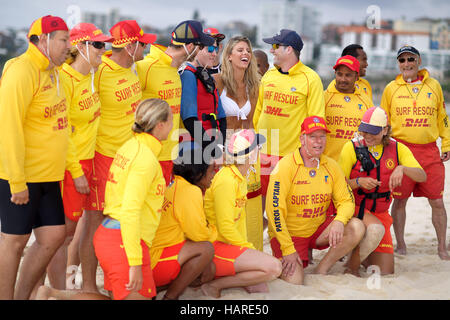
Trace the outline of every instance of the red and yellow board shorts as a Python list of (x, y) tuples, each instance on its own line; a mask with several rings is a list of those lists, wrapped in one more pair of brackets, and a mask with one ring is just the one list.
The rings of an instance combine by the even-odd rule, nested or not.
[[(292, 237), (293, 244), (303, 264), (303, 268), (307, 267), (309, 263), (308, 253), (308, 249), (313, 249), (322, 250), (326, 249), (330, 246), (328, 245), (319, 246), (315, 243), (317, 239), (334, 219), (336, 216), (326, 216), (326, 219), (310, 237)], [(270, 242), (273, 256), (279, 259), (283, 257), (280, 244), (276, 238), (277, 237), (273, 237)]]
[(174, 280), (175, 280), (179, 273), (181, 268), (180, 264), (178, 262), (178, 255), (185, 243), (185, 241), (182, 242), (164, 249), (157, 263), (153, 269), (153, 276), (155, 283), (156, 287), (160, 287), (169, 284)]
[(227, 276), (231, 276), (236, 274), (234, 266), (234, 263), (237, 258), (249, 248), (245, 247), (242, 247), (234, 245), (224, 243), (216, 240), (213, 244), (215, 252), (213, 260), (214, 265), (215, 263), (216, 270), (215, 277), (217, 278)]
[(95, 151), (94, 162), (93, 180), (94, 182), (94, 192), (91, 192), (91, 205), (94, 209), (93, 210), (103, 211), (104, 209), (105, 189), (110, 167), (114, 159), (110, 157), (103, 155)]
[(266, 196), (271, 173), (281, 158), (284, 158), (281, 156), (264, 154), (262, 152), (260, 155), (260, 169), (261, 191), (261, 195)]
[(64, 179), (61, 183), (61, 187), (64, 209), (66, 217), (73, 221), (77, 222), (83, 214), (83, 210), (97, 210), (91, 206), (91, 193), (95, 193), (95, 190), (93, 178), (93, 159), (88, 159), (86, 160), (80, 160), (79, 162), (81, 166), (85, 176), (89, 184), (91, 190), (90, 194), (82, 194), (77, 191), (73, 180), (70, 172), (66, 170), (65, 173)]
[(425, 197), (429, 199), (440, 199), (443, 197), (445, 180), (445, 168), (441, 160), (439, 149), (435, 142), (427, 144), (413, 144), (398, 140), (399, 141), (407, 146), (411, 151), (416, 159), (427, 174), (427, 181), (420, 183), (416, 182), (404, 175), (401, 186), (395, 189), (394, 188), (393, 197), (399, 199), (404, 199), (409, 198), (412, 192), (414, 197)]
[(159, 162), (161, 166), (164, 178), (167, 186), (172, 182), (173, 178), (173, 162), (172, 160), (169, 160), (165, 161), (159, 161)]
[[(114, 300), (123, 300), (131, 293), (125, 288), (129, 281), (129, 272), (130, 268), (123, 243), (120, 229), (111, 229), (100, 225), (94, 236), (93, 242), (96, 256), (104, 273), (105, 290), (112, 291)], [(143, 280), (142, 288), (138, 293), (145, 297), (151, 298), (156, 295), (156, 287), (153, 278), (150, 262), (150, 255), (148, 247), (143, 240), (141, 243), (143, 258), (143, 262), (142, 266)]]

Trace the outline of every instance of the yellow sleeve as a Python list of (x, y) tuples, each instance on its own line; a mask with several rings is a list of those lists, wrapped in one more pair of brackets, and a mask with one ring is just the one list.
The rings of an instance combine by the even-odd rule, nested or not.
[(333, 183), (332, 196), (333, 202), (336, 208), (337, 212), (335, 220), (340, 221), (345, 225), (353, 217), (355, 210), (355, 202), (352, 189), (348, 184), (346, 180), (343, 172), (337, 163), (333, 159), (329, 159), (330, 163), (331, 172), (333, 175)]
[(235, 226), (234, 216), (235, 208), (235, 201), (238, 197), (238, 195), (234, 183), (233, 178), (225, 177), (217, 182), (213, 189), (214, 205), (214, 209), (216, 216), (216, 220), (218, 232), (222, 237), (226, 239), (226, 243), (243, 247), (254, 248), (252, 244), (248, 242), (244, 235), (240, 234)]
[(449, 118), (446, 111), (443, 93), (442, 89), (439, 83), (438, 84), (436, 80), (436, 86), (438, 90), (438, 100), (437, 107), (438, 115), (437, 122), (439, 130), (439, 135), (442, 140), (441, 151), (446, 152), (450, 151), (450, 135)]
[(325, 118), (325, 108), (324, 91), (323, 86), (321, 80), (318, 75), (314, 73), (310, 84), (309, 91), (307, 99), (307, 104), (308, 116), (312, 116), (315, 115), (320, 117)]
[(121, 233), (125, 250), (128, 260), (130, 266), (142, 265), (142, 252), (141, 243), (140, 222), (142, 209), (147, 195), (149, 191), (150, 183), (157, 173), (157, 167), (148, 162), (148, 158), (142, 154), (138, 154), (134, 160), (130, 165), (123, 196), (120, 215), (121, 229)]
[(0, 127), (0, 144), (1, 150), (4, 150), (0, 156), (1, 157), (3, 169), (8, 177), (10, 188), (12, 194), (27, 190), (24, 168), (25, 158), (25, 140), (23, 127), (26, 114), (29, 106), (32, 102), (34, 94), (36, 90), (35, 85), (39, 81), (33, 79), (33, 76), (27, 68), (27, 66), (16, 62), (12, 62), (5, 65), (0, 85), (0, 117), (2, 124)]
[(196, 190), (191, 189), (189, 190), (184, 190), (182, 197), (179, 201), (182, 201), (182, 206), (175, 206), (175, 214), (187, 239), (195, 242), (204, 241), (214, 242), (217, 237), (217, 231), (214, 225), (208, 223), (204, 211), (202, 194), (200, 189)]
[(356, 154), (354, 149), (352, 141), (347, 141), (344, 145), (341, 151), (338, 161), (338, 163), (343, 172), (345, 177), (349, 179), (351, 171), (357, 160), (356, 158)]
[(406, 167), (417, 168), (422, 168), (421, 166), (415, 158), (413, 154), (409, 148), (403, 144), (399, 142), (397, 142), (397, 148), (398, 152), (399, 164)]
[(258, 124), (259, 120), (262, 110), (263, 99), (264, 95), (264, 91), (262, 82), (261, 81), (259, 88), (259, 93), (258, 98), (253, 117), (253, 125), (256, 131), (258, 130)]
[(292, 177), (289, 169), (294, 165), (288, 162), (283, 158), (278, 163), (270, 176), (266, 198), (266, 212), (269, 224), (269, 229), (273, 235), (274, 234), (280, 245), (283, 256), (286, 256), (296, 252), (292, 239), (286, 224), (287, 210), (287, 204), (286, 202), (289, 195), (288, 193), (291, 186)]
[(380, 106), (383, 110), (384, 109), (388, 116), (388, 120), (390, 123), (391, 117), (391, 105), (390, 107), (391, 99), (390, 85), (387, 85), (384, 90), (382, 96)]

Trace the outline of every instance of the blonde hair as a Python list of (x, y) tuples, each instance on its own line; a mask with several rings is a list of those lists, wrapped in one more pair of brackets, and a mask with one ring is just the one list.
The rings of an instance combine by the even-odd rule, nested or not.
[(153, 98), (151, 99), (147, 99), (142, 101), (138, 106), (135, 113), (135, 122), (133, 125), (132, 130), (137, 133), (148, 132), (146, 133), (151, 133), (158, 123), (167, 121), (171, 112), (171, 108), (167, 102), (160, 99)]
[(247, 37), (243, 36), (236, 36), (231, 38), (226, 45), (222, 54), (221, 73), (221, 78), (228, 95), (232, 97), (237, 97), (237, 87), (236, 83), (234, 79), (234, 73), (231, 61), (229, 60), (229, 56), (230, 56), (235, 46), (240, 42), (245, 42), (249, 47), (251, 58), (248, 67), (245, 71), (244, 76), (244, 82), (246, 86), (249, 97), (257, 97), (258, 93), (260, 78), (257, 67), (257, 63), (253, 53), (252, 46), (250, 41)]

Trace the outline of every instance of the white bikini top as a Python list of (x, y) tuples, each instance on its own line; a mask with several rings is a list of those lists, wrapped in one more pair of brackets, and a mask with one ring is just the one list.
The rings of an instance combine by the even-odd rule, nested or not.
[(225, 87), (220, 97), (222, 104), (222, 106), (227, 117), (234, 116), (235, 116), (239, 119), (245, 120), (247, 119), (247, 115), (250, 113), (251, 109), (251, 105), (250, 100), (247, 100), (247, 101), (244, 106), (240, 108), (236, 102), (227, 96), (227, 93)]

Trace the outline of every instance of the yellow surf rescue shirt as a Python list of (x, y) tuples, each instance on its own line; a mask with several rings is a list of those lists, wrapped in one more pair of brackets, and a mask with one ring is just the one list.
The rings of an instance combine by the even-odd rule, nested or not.
[(288, 74), (281, 73), (277, 68), (273, 68), (266, 73), (261, 80), (258, 100), (255, 110), (253, 120), (254, 126), (258, 133), (262, 134), (267, 138), (267, 142), (263, 146), (262, 153), (271, 155), (284, 156), (293, 151), (301, 145), (299, 140), (302, 122), (306, 117), (314, 115), (324, 117), (325, 115), (324, 99), (322, 82), (317, 73), (299, 61), (296, 65), (289, 69)]
[(392, 136), (409, 143), (418, 144), (426, 144), (434, 142), (440, 137), (442, 138), (442, 152), (450, 151), (450, 136), (449, 119), (446, 111), (442, 89), (438, 81), (430, 77), (427, 69), (421, 69), (418, 75), (422, 80), (418, 82), (410, 83), (405, 82), (401, 74), (388, 84), (384, 90), (381, 102), (381, 107), (387, 112), (390, 123), (392, 127)]
[(151, 256), (152, 268), (156, 265), (164, 249), (177, 244), (185, 240), (190, 240), (195, 242), (204, 241), (214, 242), (217, 237), (217, 231), (215, 227), (207, 222), (203, 206), (203, 195), (201, 189), (197, 186), (191, 184), (182, 177), (175, 175), (173, 183), (166, 189), (162, 211), (161, 220), (151, 247), (150, 252)]
[(299, 149), (281, 159), (271, 174), (266, 201), (266, 211), (269, 223), (268, 230), (270, 238), (276, 237), (281, 246), (283, 256), (290, 255), (296, 251), (291, 237), (310, 237), (326, 219), (326, 212), (332, 200), (338, 212), (334, 220), (341, 221), (345, 226), (352, 217), (355, 209), (353, 193), (347, 183), (344, 175), (336, 161), (324, 155), (320, 156), (320, 164), (318, 169), (305, 167)]
[(352, 139), (354, 134), (358, 129), (362, 117), (366, 110), (373, 106), (372, 100), (369, 100), (367, 95), (362, 94), (360, 89), (356, 87), (353, 93), (340, 93), (335, 87), (335, 81), (333, 81), (324, 92), (326, 121), (327, 127), (331, 132), (327, 134), (327, 142), (324, 154), (332, 158), (336, 161), (338, 160), (342, 147), (348, 140)]
[(218, 233), (217, 240), (228, 244), (255, 249), (253, 245), (247, 240), (246, 213), (245, 209), (247, 198), (247, 182), (235, 165), (228, 165), (222, 167), (214, 177), (211, 184), (210, 188), (206, 191), (204, 199), (204, 206), (207, 219), (210, 224), (216, 226)]
[(2, 122), (0, 129), (0, 179), (8, 180), (11, 193), (17, 193), (27, 189), (26, 183), (48, 182), (61, 181), (64, 177), (69, 131), (68, 132), (67, 104), (64, 90), (58, 87), (58, 74), (56, 69), (47, 70), (50, 61), (36, 46), (30, 43), (27, 51), (23, 54), (6, 62), (0, 84), (0, 118)]
[(62, 85), (65, 90), (67, 101), (69, 108), (69, 130), (70, 134), (69, 141), (69, 147), (67, 157), (66, 169), (71, 173), (72, 178), (78, 178), (84, 174), (79, 160), (94, 159), (97, 132), (99, 123), (100, 111), (100, 101), (99, 96), (96, 90), (92, 91), (92, 78), (91, 74), (84, 75), (79, 72), (66, 63), (62, 67), (60, 72)]
[(107, 52), (102, 57), (102, 63), (96, 73), (96, 81), (95, 83), (99, 93), (101, 105), (101, 112), (96, 145), (96, 151), (108, 157), (113, 158), (117, 150), (127, 141), (132, 137), (132, 126), (134, 122), (134, 117), (135, 111), (141, 100), (142, 94), (138, 76), (131, 68), (123, 68), (111, 59), (111, 52)]
[(104, 214), (119, 221), (123, 243), (128, 260), (130, 266), (142, 265), (142, 257), (141, 239), (150, 247), (160, 221), (161, 209), (164, 200), (165, 184), (161, 167), (157, 159), (159, 153), (161, 149), (161, 143), (152, 135), (145, 133), (136, 134), (119, 149), (111, 165), (105, 191), (105, 205)]
[(165, 47), (157, 45), (151, 45), (150, 54), (146, 56), (143, 60), (137, 62), (137, 70), (141, 85), (142, 91), (142, 99), (157, 98), (166, 101), (171, 108), (173, 116), (173, 126), (167, 140), (162, 141), (162, 151), (158, 158), (161, 162), (176, 159), (178, 152), (179, 131), (180, 119), (181, 91), (181, 81), (176, 68), (171, 66), (172, 61), (172, 57), (164, 52)]

